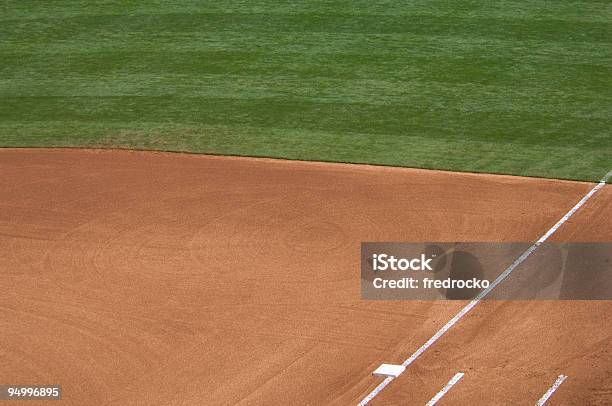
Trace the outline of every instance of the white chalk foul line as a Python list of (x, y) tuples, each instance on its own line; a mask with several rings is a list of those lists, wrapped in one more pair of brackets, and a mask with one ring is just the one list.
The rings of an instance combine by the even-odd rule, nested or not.
[(567, 378), (567, 376), (565, 375), (559, 375), (559, 376), (552, 386), (551, 386), (545, 394), (540, 398), (536, 404), (536, 406), (540, 406), (544, 405), (551, 396)]
[[(595, 186), (571, 209), (553, 226), (522, 254), (492, 282), (488, 288), (484, 290), (472, 300), (441, 328), (425, 343), (401, 364), (406, 367), (411, 364), (418, 358), (471, 310), (498, 285), (502, 282), (523, 262), (534, 252), (570, 218), (595, 194), (606, 185), (606, 183), (612, 175), (612, 170), (610, 170), (599, 183)], [(360, 401), (359, 406), (365, 406), (385, 388), (395, 378), (389, 377), (382, 382), (364, 398)]]
[(464, 374), (465, 373), (459, 372), (458, 373), (454, 375), (444, 388), (439, 391), (426, 405), (427, 406), (434, 406), (451, 388), (463, 378)]

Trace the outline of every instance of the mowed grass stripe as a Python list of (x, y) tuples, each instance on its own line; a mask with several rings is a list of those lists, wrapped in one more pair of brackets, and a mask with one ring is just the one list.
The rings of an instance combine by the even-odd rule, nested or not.
[[(186, 75), (149, 75), (118, 74), (103, 76), (72, 76), (66, 79), (60, 78), (28, 79), (28, 91), (17, 97), (12, 96), (20, 90), (23, 83), (4, 79), (0, 80), (0, 93), (7, 105), (19, 106), (19, 102), (44, 103), (44, 98), (54, 98), (55, 102), (70, 103), (71, 99), (89, 97), (113, 97), (147, 102), (142, 98), (155, 98), (163, 104), (162, 96), (173, 97), (175, 103), (184, 109), (199, 111), (209, 103), (216, 103), (221, 99), (230, 108), (235, 101), (241, 108), (245, 108), (241, 101), (275, 105), (279, 98), (308, 110), (313, 104), (319, 115), (329, 114), (318, 110), (328, 109), (331, 114), (338, 108), (330, 104), (345, 105), (366, 115), (369, 111), (386, 115), (394, 112), (417, 115), (434, 112), (438, 114), (453, 115), (453, 111), (461, 113), (497, 113), (505, 115), (523, 114), (544, 118), (556, 117), (560, 120), (571, 118), (582, 118), (607, 121), (612, 102), (596, 91), (582, 92), (579, 99), (564, 100), (565, 94), (555, 89), (538, 89), (503, 86), (464, 84), (452, 86), (444, 83), (415, 81), (343, 80), (323, 78), (303, 80), (294, 76), (281, 76), (271, 77), (255, 76), (201, 75), (197, 78)], [(7, 112), (6, 119), (15, 118), (19, 112), (12, 109)], [(4, 109), (0, 106), (0, 116)]]
[(493, 1), (467, 0), (458, 4), (444, 0), (423, 0), (407, 2), (398, 2), (394, 0), (375, 1), (367, 0), (315, 0), (304, 2), (269, 0), (228, 0), (221, 2), (194, 0), (183, 0), (171, 3), (161, 0), (143, 2), (139, 0), (107, 1), (90, 2), (66, 0), (40, 2), (34, 7), (30, 3), (12, 0), (3, 2), (4, 12), (0, 17), (0, 21), (39, 19), (40, 18), (66, 18), (85, 15), (146, 14), (171, 14), (179, 12), (192, 14), (203, 13), (242, 13), (275, 15), (280, 14), (329, 14), (414, 16), (429, 15), (452, 15), (460, 17), (483, 17), (518, 19), (556, 19), (576, 21), (598, 21), (609, 22), (612, 15), (612, 5), (606, 1), (561, 1), (551, 2), (543, 0), (535, 1)]
[[(207, 50), (160, 52), (126, 51), (107, 51), (68, 53), (3, 53), (2, 79), (16, 81), (15, 87), (27, 79), (47, 78), (55, 80), (66, 77), (66, 72), (70, 72), (71, 76), (88, 75), (152, 74), (169, 75), (190, 75), (196, 81), (203, 75), (294, 76), (305, 79), (322, 78), (350, 80), (367, 79), (386, 81), (433, 81), (455, 84), (465, 83), (520, 86), (524, 84), (530, 86), (539, 85), (547, 89), (554, 89), (553, 84), (560, 87), (601, 92), (602, 87), (608, 84), (612, 60), (596, 57), (592, 54), (577, 54), (570, 59), (558, 57), (556, 61), (549, 55), (520, 54), (513, 48), (513, 53), (505, 52), (504, 44), (499, 44), (498, 52), (484, 52), (478, 49), (448, 49), (440, 54), (428, 55), (425, 48), (418, 53), (411, 47), (410, 63), (405, 53), (388, 55), (349, 53), (341, 53), (340, 49), (333, 53), (289, 53), (283, 54), (261, 51), (211, 51)], [(546, 61), (550, 71), (543, 71), (539, 68)], [(464, 69), (468, 59), (470, 63), (470, 70)], [(517, 57), (521, 59), (521, 65), (516, 64)]]
[(168, 34), (225, 32), (237, 34), (245, 32), (252, 33), (264, 32), (280, 33), (336, 33), (369, 34), (453, 35), (471, 38), (509, 39), (517, 41), (538, 40), (609, 43), (611, 22), (582, 22), (577, 27), (575, 21), (559, 20), (539, 20), (531, 26), (526, 26), (525, 19), (462, 17), (451, 15), (438, 16), (426, 15), (357, 15), (335, 14), (273, 14), (219, 13), (169, 13), (165, 14), (116, 15), (92, 15), (64, 18), (44, 18), (21, 22), (13, 21), (0, 27), (0, 33), (6, 42), (22, 39), (25, 35), (41, 44), (70, 39), (76, 35), (97, 38), (104, 36), (116, 38), (122, 35), (146, 35), (161, 38)]
[[(168, 151), (199, 151), (221, 154), (319, 160), (329, 152), (330, 145), (337, 143), (344, 146), (334, 151), (334, 162), (372, 162), (371, 156), (377, 156), (376, 164), (399, 166), (408, 158), (418, 167), (433, 169), (440, 168), (436, 163), (443, 158), (447, 169), (452, 170), (498, 173), (510, 173), (516, 167), (523, 167), (523, 175), (539, 177), (542, 171), (555, 171), (561, 179), (585, 179), (596, 175), (596, 169), (609, 163), (609, 155), (598, 149), (591, 150), (575, 147), (526, 146), (518, 143), (501, 144), (495, 141), (482, 141), (462, 138), (450, 139), (437, 139), (428, 134), (423, 136), (391, 136), (380, 134), (323, 132), (314, 130), (233, 125), (207, 125), (195, 124), (178, 126), (172, 123), (148, 122), (106, 122), (101, 126), (99, 122), (33, 121), (27, 125), (8, 124), (12, 135), (5, 135), (4, 140), (7, 144), (17, 146), (30, 143), (42, 146), (73, 146), (75, 141), (80, 145), (92, 147), (112, 147), (150, 149), (158, 149)], [(466, 161), (465, 154), (473, 154), (478, 151), (477, 158)], [(581, 162), (573, 162), (577, 154), (584, 154)], [(0, 124), (0, 134), (7, 134), (6, 129)], [(551, 160), (540, 160), (543, 154), (549, 155)], [(563, 164), (568, 161), (575, 163), (570, 166)]]
[[(342, 133), (358, 133), (366, 131), (385, 137), (396, 138), (395, 144), (401, 144), (403, 136), (429, 136), (432, 140), (455, 139), (476, 140), (499, 143), (501, 150), (511, 143), (527, 147), (533, 145), (551, 145), (581, 147), (591, 153), (595, 149), (607, 154), (605, 145), (609, 137), (607, 119), (560, 117), (551, 118), (538, 114), (510, 113), (500, 114), (488, 111), (472, 112), (456, 110), (428, 110), (409, 105), (367, 105), (340, 103), (320, 103), (305, 101), (281, 101), (274, 99), (255, 100), (199, 97), (124, 97), (35, 97), (5, 98), (0, 108), (0, 119), (4, 122), (25, 122), (44, 119), (51, 121), (74, 120), (107, 122), (173, 122), (194, 124), (201, 123), (225, 125), (229, 122), (257, 127), (283, 128)], [(330, 148), (344, 149), (344, 144), (331, 144)]]
[[(542, 2), (467, 2), (458, 6), (448, 2), (318, 2), (296, 5), (285, 2), (149, 2), (106, 2), (92, 6), (84, 2), (41, 2), (40, 7), (9, 1), (5, 5), (0, 31), (0, 144), (18, 146), (51, 145), (117, 145), (203, 152), (400, 165), (597, 180), (612, 161), (609, 133), (612, 113), (610, 69), (612, 64), (610, 5), (587, 1), (578, 13), (573, 2), (560, 2), (548, 7)], [(368, 147), (368, 153), (361, 153), (356, 146)], [(211, 128), (220, 131), (216, 142)]]

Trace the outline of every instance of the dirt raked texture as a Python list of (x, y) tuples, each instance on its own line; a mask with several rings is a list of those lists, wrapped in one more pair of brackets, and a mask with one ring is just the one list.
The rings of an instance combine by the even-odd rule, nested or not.
[[(571, 208), (593, 185), (586, 183), (363, 166), (119, 151), (1, 149), (0, 154), (0, 266), (3, 275), (0, 383), (62, 384), (64, 405), (164, 405), (355, 404), (381, 381), (370, 373), (383, 362), (402, 362), (463, 306), (464, 302), (374, 302), (360, 299), (359, 248), (361, 241), (534, 241)], [(607, 404), (611, 403), (610, 302), (553, 302), (505, 303), (483, 302), (374, 400), (376, 404), (424, 404), (459, 370), (467, 375), (444, 399), (465, 404), (534, 404), (560, 373), (570, 376), (554, 396), (565, 404)], [(611, 191), (608, 186), (554, 236), (558, 241), (611, 241)]]

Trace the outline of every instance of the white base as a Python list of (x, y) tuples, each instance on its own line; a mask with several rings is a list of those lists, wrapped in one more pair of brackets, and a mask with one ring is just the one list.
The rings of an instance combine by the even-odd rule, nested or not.
[(381, 364), (373, 373), (373, 375), (397, 378), (401, 373), (403, 373), (406, 367), (401, 365), (385, 364)]

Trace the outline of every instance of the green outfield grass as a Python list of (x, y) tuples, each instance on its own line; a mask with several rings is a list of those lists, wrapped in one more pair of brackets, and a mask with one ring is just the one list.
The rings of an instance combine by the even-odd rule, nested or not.
[(608, 1), (490, 1), (388, 1), (364, 0), (328, 1), (195, 1), (46, 1), (0, 0), (0, 146), (70, 146), (127, 147), (314, 160), (353, 162), (589, 180), (599, 180), (612, 166), (612, 4)]

